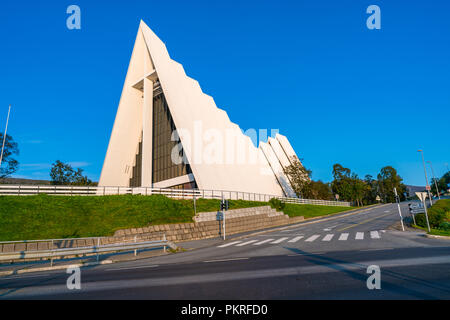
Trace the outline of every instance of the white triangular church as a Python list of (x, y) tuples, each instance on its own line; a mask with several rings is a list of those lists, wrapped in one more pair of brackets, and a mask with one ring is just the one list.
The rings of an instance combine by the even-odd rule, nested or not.
[(296, 156), (295, 152), (286, 137), (278, 134), (273, 138), (269, 138), (267, 143), (261, 142), (259, 148), (255, 147), (249, 136), (245, 135), (239, 127), (230, 121), (226, 112), (217, 107), (212, 97), (202, 92), (199, 83), (186, 75), (182, 65), (171, 59), (165, 45), (145, 23), (141, 21), (132, 54), (100, 179), (99, 186), (143, 187), (216, 190), (247, 192), (279, 196), (296, 197), (284, 170)]

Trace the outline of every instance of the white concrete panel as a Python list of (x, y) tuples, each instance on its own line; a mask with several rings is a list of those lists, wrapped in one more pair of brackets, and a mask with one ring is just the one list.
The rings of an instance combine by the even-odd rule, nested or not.
[(142, 92), (132, 87), (136, 82), (153, 69), (153, 63), (148, 55), (145, 42), (140, 29), (135, 40), (135, 45), (132, 53), (117, 112), (99, 182), (99, 186), (128, 186), (131, 175), (136, 153), (142, 130), (142, 105), (143, 103)]
[(269, 143), (278, 159), (282, 166), (284, 168), (288, 167), (291, 164), (288, 158), (278, 141), (279, 140), (277, 140), (270, 137), (268, 139), (268, 143)]
[(267, 143), (261, 142), (260, 147), (264, 153), (279, 183), (282, 187), (284, 191), (286, 196), (291, 197), (295, 197), (296, 195), (291, 186), (289, 180), (285, 174), (281, 165), (272, 148)]
[(296, 154), (294, 150), (288, 140), (287, 137), (278, 133), (277, 132), (275, 139), (278, 141), (289, 160), (291, 161), (292, 157), (293, 158), (299, 159)]

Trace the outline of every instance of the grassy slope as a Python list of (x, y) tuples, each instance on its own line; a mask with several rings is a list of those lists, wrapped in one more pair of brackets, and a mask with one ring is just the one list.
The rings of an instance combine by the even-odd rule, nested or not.
[(355, 208), (350, 207), (345, 207), (327, 206), (309, 205), (285, 204), (285, 208), (284, 208), (283, 212), (291, 217), (300, 216), (304, 216), (305, 219), (315, 217), (336, 213), (353, 209)]
[[(429, 217), (439, 212), (444, 213), (446, 217), (445, 220), (450, 222), (450, 199), (444, 199), (437, 201), (432, 207), (428, 209), (428, 213)], [(431, 228), (431, 232), (429, 232), (430, 234), (435, 235), (450, 236), (450, 230), (442, 230), (434, 228)], [(429, 230), (425, 227), (425, 224), (422, 225), (424, 226), (420, 226), (414, 225), (414, 227), (427, 231)], [(416, 219), (417, 221), (417, 217), (416, 215)]]
[[(111, 235), (117, 230), (121, 229), (143, 227), (149, 225), (192, 222), (194, 213), (192, 200), (175, 200), (158, 195), (148, 196), (130, 195), (118, 196), (80, 197), (39, 195), (22, 197), (14, 196), (0, 196), (0, 241), (80, 237), (106, 236)], [(351, 209), (350, 207), (337, 207), (287, 204), (283, 212), (292, 217), (302, 215), (308, 218), (334, 213)], [(197, 199), (197, 212), (209, 212), (218, 210), (220, 206), (220, 200)], [(234, 200), (230, 202), (230, 209), (269, 205), (265, 202), (259, 202), (238, 200)]]

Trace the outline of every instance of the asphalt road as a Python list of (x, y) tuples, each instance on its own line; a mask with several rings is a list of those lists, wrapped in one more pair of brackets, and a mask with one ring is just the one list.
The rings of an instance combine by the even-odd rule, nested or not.
[[(293, 226), (278, 228), (266, 233), (237, 239), (209, 241), (207, 247), (176, 254), (129, 262), (85, 268), (81, 272), (81, 290), (69, 290), (65, 284), (69, 275), (62, 271), (27, 274), (0, 278), (0, 299), (220, 299), (450, 299), (450, 241), (425, 238), (421, 233), (392, 230), (388, 227), (400, 220), (396, 205), (386, 205), (363, 210), (355, 214), (342, 214), (311, 223), (307, 222)], [(366, 283), (368, 277), (367, 266), (378, 265), (381, 271), (381, 289), (368, 290)], [(402, 212), (407, 212), (405, 203)]]

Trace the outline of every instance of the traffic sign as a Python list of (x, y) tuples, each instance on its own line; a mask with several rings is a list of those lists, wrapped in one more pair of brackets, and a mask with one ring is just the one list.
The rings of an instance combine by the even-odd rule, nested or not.
[(427, 192), (428, 191), (432, 190), (431, 189), (431, 188), (428, 184), (426, 187)]
[(423, 202), (427, 197), (427, 193), (425, 192), (417, 192), (415, 193), (418, 198)]

